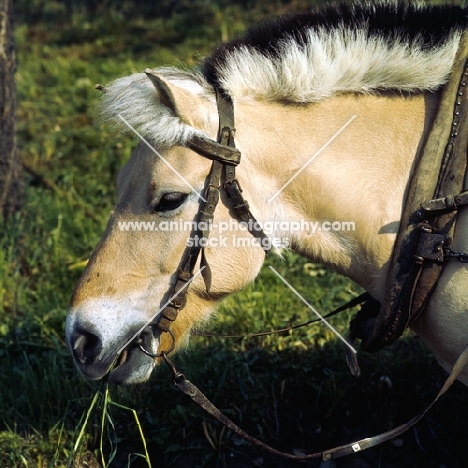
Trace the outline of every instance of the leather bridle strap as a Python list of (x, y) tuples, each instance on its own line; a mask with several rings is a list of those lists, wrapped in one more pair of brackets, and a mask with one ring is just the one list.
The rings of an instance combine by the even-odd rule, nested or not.
[[(216, 208), (219, 201), (221, 181), (224, 168), (225, 174), (225, 181), (223, 186), (233, 203), (233, 209), (239, 219), (247, 224), (248, 230), (259, 240), (262, 247), (266, 252), (271, 246), (268, 237), (263, 231), (250, 211), (249, 204), (244, 198), (235, 174), (235, 166), (240, 163), (241, 153), (235, 146), (234, 139), (235, 130), (234, 125), (234, 108), (230, 97), (216, 88), (216, 98), (218, 107), (219, 121), (218, 137), (216, 141), (200, 136), (195, 136), (188, 142), (188, 146), (200, 155), (213, 161), (206, 183), (204, 194), (205, 201), (201, 204), (196, 221), (196, 228), (191, 237), (192, 242), (186, 247), (179, 267), (177, 271), (176, 282), (169, 295), (173, 299), (148, 326), (157, 328), (162, 332), (170, 332), (170, 327), (177, 317), (179, 310), (185, 306), (188, 290), (188, 283), (194, 276), (193, 272), (198, 259), (201, 253), (202, 276), (209, 291), (211, 276), (204, 254), (204, 248), (206, 244)], [(143, 352), (153, 357), (161, 357), (164, 353), (153, 354), (141, 347)]]
[(168, 357), (166, 353), (161, 354), (173, 374), (175, 385), (201, 407), (217, 420), (244, 440), (265, 451), (281, 457), (296, 460), (320, 459), (327, 460), (338, 458), (368, 449), (390, 440), (400, 435), (405, 432), (422, 419), (444, 393), (449, 389), (468, 363), (468, 344), (458, 358), (452, 370), (436, 396), (431, 403), (418, 414), (405, 423), (398, 426), (391, 430), (369, 438), (365, 438), (357, 441), (320, 452), (303, 455), (296, 455), (279, 451), (247, 433), (226, 416), (192, 383), (180, 372), (175, 367)]
[[(202, 262), (205, 262), (203, 250), (203, 243), (208, 238), (209, 230), (217, 204), (219, 200), (219, 188), (223, 164), (214, 160), (207, 181), (207, 185), (204, 194), (205, 202), (198, 212), (197, 221), (197, 228), (192, 237), (191, 245), (186, 247), (182, 258), (181, 265), (177, 271), (176, 282), (169, 296), (174, 299), (160, 312), (155, 322), (150, 323), (149, 326), (156, 326), (161, 332), (168, 332), (172, 324), (177, 318), (179, 310), (185, 306), (188, 289), (187, 283), (193, 278), (193, 272), (201, 251), (202, 253)], [(161, 355), (154, 355), (155, 358)]]
[[(224, 164), (225, 170), (225, 179), (223, 187), (233, 204), (233, 209), (238, 219), (245, 223), (248, 230), (259, 242), (261, 247), (267, 252), (270, 250), (270, 240), (263, 230), (250, 210), (249, 204), (242, 195), (242, 190), (236, 176), (236, 166), (232, 164)], [(235, 148), (234, 135), (235, 135), (234, 118), (234, 110), (231, 98), (218, 88), (215, 88), (218, 111), (220, 117), (218, 141), (224, 146), (231, 148)]]

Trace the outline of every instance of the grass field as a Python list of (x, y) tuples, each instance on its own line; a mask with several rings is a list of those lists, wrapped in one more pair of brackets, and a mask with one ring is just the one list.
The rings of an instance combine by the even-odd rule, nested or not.
[[(209, 25), (188, 14), (149, 20), (112, 11), (93, 18), (72, 15), (61, 28), (46, 22), (31, 24), (17, 23), (16, 38), (19, 65), (17, 75), (18, 101), (18, 142), (25, 166), (26, 194), (24, 209), (0, 228), (0, 468), (33, 467), (268, 467), (463, 467), (468, 455), (468, 390), (458, 383), (416, 427), (396, 440), (363, 453), (327, 464), (285, 461), (253, 449), (196, 408), (173, 385), (167, 369), (159, 369), (146, 386), (121, 389), (85, 381), (75, 369), (64, 342), (64, 320), (69, 296), (103, 230), (115, 199), (114, 181), (118, 168), (124, 163), (136, 141), (111, 137), (106, 129), (93, 127), (87, 109), (98, 94), (93, 88), (95, 83), (106, 83), (118, 76), (162, 65), (193, 66), (221, 37), (230, 37), (250, 22), (269, 14), (306, 3), (296, 2), (265, 2), (249, 9), (233, 6), (229, 11), (232, 21), (227, 24), (221, 10), (210, 10)], [(343, 344), (321, 324), (264, 338), (232, 339), (193, 337), (189, 349), (175, 358), (186, 375), (247, 431), (282, 450), (303, 452), (316, 451), (385, 431), (413, 416), (433, 398), (445, 375), (420, 340), (409, 334), (377, 355), (360, 354), (362, 378), (353, 380), (345, 364)], [(266, 266), (257, 280), (243, 292), (224, 301), (208, 329), (221, 333), (249, 333), (278, 328), (310, 319), (310, 312)], [(323, 314), (360, 293), (359, 288), (345, 278), (292, 254), (283, 259), (270, 258), (265, 266), (272, 265)], [(330, 320), (345, 335), (351, 312)], [(150, 460), (144, 457), (143, 432)], [(86, 426), (83, 419), (94, 401)]]

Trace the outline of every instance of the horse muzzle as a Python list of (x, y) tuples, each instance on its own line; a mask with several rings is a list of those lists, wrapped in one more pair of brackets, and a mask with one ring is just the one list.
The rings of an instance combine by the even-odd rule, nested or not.
[(98, 380), (106, 377), (115, 384), (132, 384), (146, 382), (155, 366), (155, 358), (159, 345), (159, 331), (148, 326), (141, 330), (141, 324), (134, 324), (130, 327), (122, 327), (119, 334), (113, 336), (89, 322), (70, 315), (67, 319), (67, 346), (72, 354), (76, 366), (85, 377), (92, 380)]

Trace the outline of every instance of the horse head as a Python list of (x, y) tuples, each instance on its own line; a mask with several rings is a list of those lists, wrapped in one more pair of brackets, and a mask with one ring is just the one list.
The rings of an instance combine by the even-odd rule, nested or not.
[[(187, 142), (195, 135), (205, 140), (215, 139), (218, 131), (218, 112), (212, 95), (203, 94), (200, 86), (186, 89), (147, 69), (147, 75), (138, 75), (133, 83), (121, 83), (104, 90), (104, 99), (108, 98), (107, 107), (118, 108), (121, 94), (135, 87), (144, 88), (147, 102), (132, 112), (146, 113), (151, 120), (153, 110), (159, 112), (164, 120), (174, 128), (167, 129), (162, 138), (155, 137), (154, 128), (148, 130), (117, 177), (118, 200), (102, 239), (94, 251), (72, 295), (67, 321), (67, 341), (79, 369), (87, 378), (98, 379), (110, 372), (111, 381), (131, 383), (147, 380), (155, 364), (155, 359), (141, 351), (136, 340), (151, 354), (181, 345), (186, 339), (193, 324), (207, 319), (215, 304), (223, 297), (241, 289), (257, 275), (264, 258), (263, 249), (257, 245), (233, 243), (233, 235), (239, 234), (229, 201), (223, 192), (212, 223), (210, 235), (203, 247), (204, 267), (210, 270), (210, 275), (196, 275), (191, 282), (183, 311), (174, 323), (170, 334), (163, 334), (156, 328), (146, 326), (155, 320), (170, 298), (171, 288), (177, 280), (177, 271), (187, 244), (203, 241), (190, 235), (197, 229), (197, 214), (203, 202), (211, 162), (188, 147)], [(125, 124), (133, 127), (135, 116), (119, 110), (119, 116)], [(222, 247), (222, 255), (213, 254), (218, 247)], [(200, 271), (200, 258), (194, 268)]]
[[(193, 325), (207, 320), (217, 301), (241, 289), (257, 276), (265, 256), (263, 248), (239, 220), (239, 212), (222, 188), (209, 236), (201, 236), (207, 243), (186, 274), (187, 246), (197, 239), (199, 214), (204, 210), (210, 187), (221, 185), (210, 181), (213, 154), (207, 159), (206, 144), (229, 154), (219, 123), (219, 89), (233, 101), (236, 145), (243, 157), (236, 177), (261, 227), (271, 222), (270, 239), (277, 241), (275, 247), (288, 247), (313, 261), (326, 264), (357, 282), (381, 304), (394, 302), (391, 264), (411, 182), (430, 134), (443, 150), (447, 140), (429, 131), (437, 126), (442, 90), (450, 77), (466, 22), (466, 15), (459, 7), (433, 7), (385, 1), (360, 5), (344, 4), (307, 14), (286, 16), (217, 48), (201, 67), (191, 72), (165, 68), (120, 78), (104, 89), (101, 116), (119, 129), (136, 133), (141, 140), (117, 178), (118, 200), (106, 230), (75, 289), (70, 303), (66, 328), (68, 346), (81, 373), (96, 380), (108, 374), (117, 383), (141, 383), (149, 377), (160, 354), (184, 344)], [(424, 338), (445, 368), (449, 369), (464, 346), (466, 337), (466, 268), (450, 260), (424, 312), (411, 326)], [(191, 280), (184, 307), (166, 334), (160, 322), (168, 314), (165, 303), (171, 303), (173, 292), (182, 290), (181, 282)], [(453, 249), (466, 253), (466, 212), (461, 209)], [(461, 81), (459, 95), (463, 97), (466, 81)], [(227, 138), (232, 140), (232, 127)]]

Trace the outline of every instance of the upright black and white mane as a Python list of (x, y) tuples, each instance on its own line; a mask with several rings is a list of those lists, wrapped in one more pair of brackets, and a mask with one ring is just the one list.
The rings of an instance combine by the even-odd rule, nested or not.
[(340, 92), (369, 92), (376, 89), (394, 89), (410, 91), (436, 89), (441, 85), (450, 70), (460, 35), (466, 24), (465, 13), (458, 7), (429, 6), (384, 1), (375, 3), (353, 4), (343, 4), (308, 13), (285, 15), (252, 29), (243, 37), (219, 46), (203, 65), (203, 73), (210, 84), (224, 88), (236, 97), (301, 102), (319, 101)]
[[(444, 84), (450, 73), (459, 41), (467, 23), (466, 11), (456, 6), (428, 6), (420, 2), (411, 4), (390, 0), (330, 6), (313, 12), (286, 15), (251, 29), (242, 37), (221, 45), (195, 70), (184, 71), (173, 68), (155, 69), (156, 73), (199, 96), (213, 100), (213, 86), (221, 87), (235, 100), (275, 101), (305, 103), (320, 101), (341, 93), (370, 93), (385, 90), (404, 92), (434, 91)], [(127, 130), (118, 114), (157, 144), (169, 145), (183, 144), (195, 133), (201, 132), (181, 121), (159, 102), (152, 84), (145, 74), (140, 73), (118, 79), (106, 87), (101, 106), (102, 120), (109, 121), (122, 130)]]

